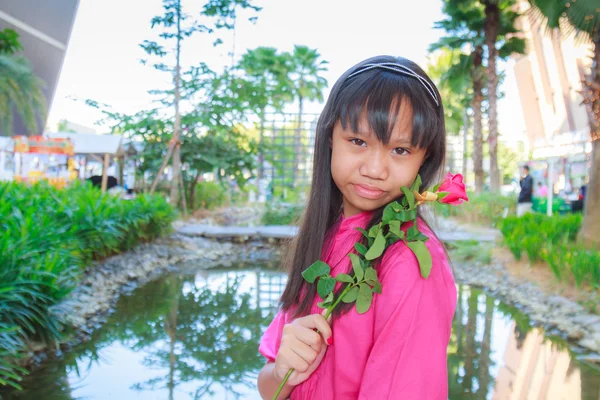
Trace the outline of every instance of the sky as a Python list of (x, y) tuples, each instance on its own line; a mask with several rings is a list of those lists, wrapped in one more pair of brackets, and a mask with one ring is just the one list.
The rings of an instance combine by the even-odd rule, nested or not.
[[(371, 0), (367, 1), (345, 0), (255, 0), (254, 4), (261, 6), (256, 24), (251, 24), (241, 14), (234, 32), (221, 32), (224, 44), (216, 48), (211, 45), (214, 37), (199, 33), (184, 42), (182, 52), (183, 67), (205, 62), (214, 69), (231, 64), (231, 53), (235, 43), (234, 58), (238, 58), (247, 50), (262, 46), (274, 47), (282, 51), (292, 51), (295, 44), (305, 45), (318, 50), (324, 60), (328, 60), (328, 71), (322, 74), (329, 82), (330, 87), (343, 72), (363, 59), (380, 54), (398, 55), (413, 60), (425, 68), (429, 44), (439, 39), (443, 32), (433, 29), (434, 22), (443, 18), (440, 0), (421, 0), (417, 2), (404, 0)], [(151, 18), (162, 13), (162, 0), (81, 0), (56, 91), (49, 113), (49, 126), (54, 127), (62, 118), (94, 129), (103, 134), (107, 128), (93, 125), (103, 116), (98, 111), (84, 104), (82, 99), (91, 99), (110, 106), (115, 112), (132, 113), (151, 106), (153, 98), (146, 91), (168, 85), (170, 76), (139, 62), (146, 57), (139, 45), (146, 39), (155, 40), (157, 32), (150, 28)], [(507, 96), (499, 102), (499, 125), (503, 133), (518, 136), (525, 130), (511, 66), (509, 62), (507, 78), (503, 88)], [(196, 15), (204, 2), (197, 0), (183, 0), (184, 11)], [(305, 106), (306, 112), (319, 113), (324, 105), (316, 103)]]

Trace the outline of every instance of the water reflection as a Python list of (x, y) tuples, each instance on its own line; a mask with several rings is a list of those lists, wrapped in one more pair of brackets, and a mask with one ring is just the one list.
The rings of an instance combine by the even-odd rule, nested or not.
[[(4, 394), (5, 399), (111, 399), (259, 399), (255, 386), (256, 377), (264, 362), (257, 350), (260, 337), (272, 317), (276, 303), (285, 286), (286, 279), (283, 274), (264, 268), (201, 271), (195, 274), (176, 274), (150, 283), (121, 298), (115, 312), (91, 340), (35, 372), (23, 382), (24, 391)], [(531, 329), (528, 319), (522, 314), (475, 289), (460, 285), (458, 305), (454, 321), (448, 360), (450, 399), (598, 399), (600, 395), (600, 372), (575, 360), (562, 343), (546, 339), (540, 331)]]
[(486, 295), (480, 290), (459, 285), (459, 296), (448, 353), (449, 391), (449, 399), (496, 399), (500, 400), (517, 399), (544, 399), (595, 400), (600, 399), (600, 370), (597, 366), (580, 363), (569, 350), (565, 342), (559, 338), (545, 336), (541, 330), (532, 328), (529, 319), (517, 310)]

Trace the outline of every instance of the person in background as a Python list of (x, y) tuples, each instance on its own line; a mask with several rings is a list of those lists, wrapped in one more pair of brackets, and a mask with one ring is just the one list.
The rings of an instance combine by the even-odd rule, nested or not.
[(518, 197), (517, 216), (521, 216), (528, 212), (532, 212), (532, 202), (533, 180), (529, 173), (529, 166), (525, 165), (521, 170), (522, 174), (522, 177), (520, 181), (520, 186), (521, 190)]
[(547, 196), (548, 194), (548, 187), (544, 184), (542, 182), (538, 182), (537, 195), (537, 196), (542, 198)]

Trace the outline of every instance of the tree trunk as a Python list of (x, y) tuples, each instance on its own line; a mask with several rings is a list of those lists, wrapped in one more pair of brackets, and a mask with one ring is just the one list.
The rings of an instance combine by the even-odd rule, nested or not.
[(589, 121), (592, 140), (591, 167), (585, 198), (583, 222), (581, 230), (579, 234), (579, 240), (588, 247), (597, 249), (600, 245), (600, 139), (600, 112), (593, 110), (600, 110), (600, 33), (599, 31), (594, 39), (594, 59), (592, 65), (591, 75), (588, 84), (591, 89), (587, 96)]
[(497, 50), (495, 46), (497, 40), (499, 24), (499, 9), (496, 2), (485, 2), (485, 15), (486, 15), (484, 32), (486, 45), (488, 49), (487, 78), (488, 100), (489, 104), (488, 115), (488, 140), (490, 156), (490, 191), (496, 193), (500, 191), (500, 172), (498, 166), (498, 139), (497, 116), (497, 91), (498, 79), (496, 69)]
[(177, 33), (176, 58), (176, 64), (174, 80), (175, 90), (175, 99), (174, 103), (175, 109), (175, 121), (172, 139), (174, 143), (172, 170), (172, 176), (170, 196), (170, 202), (175, 208), (179, 203), (179, 191), (181, 167), (180, 140), (181, 119), (180, 114), (179, 105), (181, 97), (180, 90), (180, 64), (181, 42), (181, 5), (178, 0), (177, 13)]
[(483, 157), (483, 147), (482, 124), (483, 79), (481, 67), (483, 50), (481, 46), (477, 46), (475, 50), (473, 76), (473, 93), (472, 106), (474, 115), (473, 124), (473, 165), (475, 177), (475, 192), (480, 194), (483, 190), (484, 184)]

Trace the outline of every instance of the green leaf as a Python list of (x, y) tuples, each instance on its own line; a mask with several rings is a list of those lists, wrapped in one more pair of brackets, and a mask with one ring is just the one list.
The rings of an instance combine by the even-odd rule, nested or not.
[(342, 297), (342, 301), (345, 303), (350, 303), (355, 302), (357, 298), (359, 293), (359, 287), (355, 286), (354, 286)]
[(412, 209), (415, 207), (415, 198), (414, 194), (411, 190), (404, 186), (401, 188), (408, 202), (409, 208)]
[(369, 249), (365, 255), (366, 260), (373, 260), (377, 258), (382, 254), (385, 249), (385, 238), (381, 231), (379, 232), (373, 244)]
[(355, 228), (359, 231), (367, 238), (369, 238), (369, 234), (368, 233), (365, 229), (361, 228)]
[(366, 269), (365, 274), (365, 280), (379, 281), (378, 280), (377, 273), (375, 269), (371, 267), (370, 267)]
[(382, 217), (382, 222), (384, 225), (387, 224), (395, 219), (396, 213), (393, 207), (392, 208), (390, 204), (384, 209)]
[(317, 286), (317, 291), (319, 295), (322, 299), (325, 299), (333, 290), (335, 286), (336, 280), (329, 276), (325, 276), (319, 278)]
[(389, 231), (397, 237), (399, 238), (403, 238), (404, 236), (404, 232), (400, 229), (401, 225), (401, 221), (395, 220), (396, 221), (391, 221), (388, 226), (389, 226)]
[(310, 283), (314, 283), (314, 282), (318, 277), (328, 275), (331, 269), (329, 265), (322, 261), (318, 260), (310, 266), (304, 271), (302, 273), (303, 278)]
[(357, 282), (359, 282), (363, 280), (364, 275), (364, 271), (361, 264), (360, 258), (355, 254), (350, 252), (349, 257), (350, 257)]
[(356, 301), (356, 309), (359, 314), (363, 314), (368, 311), (371, 305), (373, 296), (372, 291), (370, 286), (365, 283), (362, 283), (358, 286), (360, 287)]
[(420, 241), (416, 241), (412, 242), (408, 242), (407, 245), (412, 251), (418, 259), (421, 276), (426, 279), (429, 275), (431, 271), (432, 265), (432, 258), (430, 253), (424, 242)]
[(364, 256), (366, 254), (367, 250), (367, 248), (361, 243), (355, 243), (354, 247), (358, 253)]
[(402, 210), (396, 214), (396, 218), (394, 219), (404, 222), (405, 222), (416, 219), (417, 213), (416, 207), (415, 209), (409, 210)]
[(335, 279), (339, 282), (350, 283), (354, 283), (354, 278), (349, 275), (344, 273), (341, 273), (337, 275), (336, 274)]
[(438, 191), (440, 186), (441, 186), (443, 182), (439, 182), (439, 183), (435, 185), (431, 191), (435, 193), (436, 192)]
[(333, 302), (334, 298), (333, 292), (331, 292), (325, 299), (324, 301), (318, 303), (317, 306), (324, 309), (328, 308)]
[(417, 175), (417, 176), (411, 187), (411, 190), (420, 192), (420, 188), (422, 184), (422, 180), (420, 175)]
[(373, 238), (375, 238), (380, 230), (381, 224), (382, 223), (375, 225), (369, 229), (368, 237)]
[(381, 294), (382, 292), (382, 284), (380, 282), (376, 282), (374, 286), (373, 287), (372, 291), (375, 293)]

